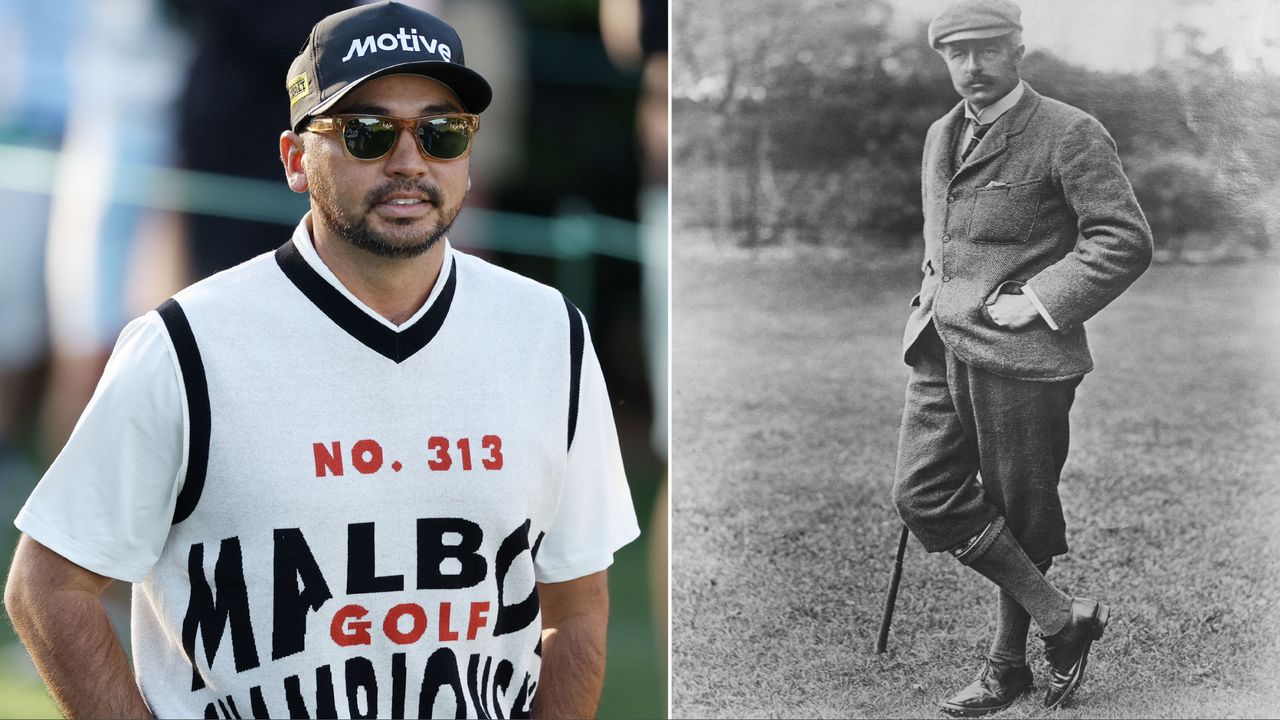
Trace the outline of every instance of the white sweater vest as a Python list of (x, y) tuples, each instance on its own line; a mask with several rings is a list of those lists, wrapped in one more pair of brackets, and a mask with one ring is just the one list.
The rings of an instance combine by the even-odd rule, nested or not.
[(540, 619), (535, 580), (557, 581), (597, 570), (618, 543), (603, 538), (583, 548), (576, 518), (557, 517), (577, 419), (585, 334), (581, 315), (558, 292), (464, 254), (448, 251), (437, 297), (413, 325), (396, 332), (366, 314), (316, 272), (293, 244), (184, 290), (159, 309), (180, 365), (186, 405), (186, 471), (164, 551), (134, 595), (134, 644), (140, 683), (155, 714), (167, 715), (335, 717), (528, 716), (539, 675)]

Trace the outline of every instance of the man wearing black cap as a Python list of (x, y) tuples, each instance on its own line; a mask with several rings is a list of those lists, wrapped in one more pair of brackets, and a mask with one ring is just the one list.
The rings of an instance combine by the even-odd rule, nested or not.
[[(605, 574), (615, 551), (638, 535), (603, 379), (581, 314), (558, 292), (454, 250), (445, 238), (469, 188), (468, 156), (491, 92), (484, 78), (464, 64), (462, 41), (443, 20), (397, 3), (382, 2), (331, 15), (316, 25), (286, 77), (291, 127), (280, 137), (280, 153), (289, 187), (310, 194), (311, 209), (283, 247), (192, 286), (128, 326), (76, 431), (15, 521), (24, 534), (6, 589), (6, 608), (59, 704), (69, 716), (254, 717), (586, 717), (594, 714), (602, 685), (608, 604)], [(133, 582), (133, 672), (102, 611), (99, 595), (112, 578)]]
[(1093, 366), (1082, 324), (1123, 292), (1149, 266), (1152, 237), (1106, 130), (1087, 113), (1039, 94), (1019, 78), (1018, 65), (1023, 56), (1019, 7), (1006, 0), (963, 0), (946, 8), (929, 26), (929, 41), (946, 63), (961, 102), (927, 131), (922, 175), (925, 251), (922, 285), (904, 334), (904, 359), (912, 366), (900, 439), (893, 498), (903, 521), (929, 552), (948, 551), (999, 586), (997, 632), (977, 680), (941, 704), (945, 713), (973, 717), (1005, 709), (1033, 685), (1024, 650), (1031, 618), (1042, 631), (1049, 668), (1044, 707), (1058, 708), (1080, 686), (1092, 642), (1101, 638), (1111, 613), (1104, 603), (1063, 593), (1044, 577), (1054, 557), (1067, 553), (1064, 516), (1057, 489), (1068, 448), (1068, 415), (1078, 383)]

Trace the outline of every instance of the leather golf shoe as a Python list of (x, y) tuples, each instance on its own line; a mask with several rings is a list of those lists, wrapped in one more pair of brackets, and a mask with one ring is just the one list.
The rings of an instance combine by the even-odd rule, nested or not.
[(1008, 665), (985, 659), (982, 667), (974, 681), (941, 704), (942, 711), (956, 717), (980, 717), (1008, 708), (1020, 697), (1033, 687), (1033, 677), (1031, 669), (1025, 665), (1018, 666)]
[(1101, 638), (1109, 621), (1110, 607), (1086, 598), (1075, 598), (1072, 602), (1069, 620), (1061, 630), (1053, 635), (1043, 636), (1049, 669), (1049, 685), (1043, 703), (1046, 709), (1055, 709), (1061, 706), (1074, 692), (1082, 682), (1090, 649), (1093, 642)]

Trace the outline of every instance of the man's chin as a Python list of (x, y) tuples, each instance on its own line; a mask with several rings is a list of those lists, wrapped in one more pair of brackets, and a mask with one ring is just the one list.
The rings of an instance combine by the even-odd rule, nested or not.
[(368, 231), (370, 235), (379, 237), (389, 244), (400, 245), (412, 245), (420, 243), (426, 238), (438, 232), (439, 226), (434, 217), (423, 216), (415, 217), (380, 217), (372, 214), (367, 222)]
[(426, 253), (442, 239), (443, 233), (415, 233), (411, 236), (389, 235), (380, 233), (367, 235), (359, 238), (351, 238), (353, 245), (380, 257), (398, 259), (404, 259), (417, 257)]
[(373, 215), (363, 228), (347, 236), (347, 240), (354, 246), (380, 257), (402, 259), (417, 257), (429, 251), (444, 237), (449, 227), (430, 221), (434, 218), (384, 218)]
[(993, 104), (1009, 93), (1014, 87), (1008, 87), (986, 84), (979, 88), (967, 86), (958, 92), (974, 109), (983, 109)]
[(412, 231), (416, 227), (426, 228), (430, 225), (425, 218), (417, 218), (402, 217), (398, 218), (391, 218), (385, 219), (384, 223), (389, 227), (397, 231)]
[(972, 88), (966, 87), (959, 93), (968, 104), (976, 109), (982, 109), (992, 102), (989, 92), (985, 88), (981, 90), (976, 90)]
[(407, 259), (420, 256), (435, 247), (444, 236), (452, 223), (442, 223), (437, 212), (416, 213), (397, 216), (391, 213), (382, 213), (375, 210), (366, 212), (361, 216), (343, 215), (321, 204), (317, 208), (320, 215), (336, 234), (353, 247), (379, 257), (393, 259)]

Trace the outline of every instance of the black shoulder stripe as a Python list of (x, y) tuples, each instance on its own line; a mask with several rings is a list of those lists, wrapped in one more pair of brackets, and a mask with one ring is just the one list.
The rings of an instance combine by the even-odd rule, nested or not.
[(576, 307), (565, 297), (565, 302), (569, 318), (570, 362), (570, 388), (568, 422), (568, 449), (571, 449), (576, 430), (578, 412), (583, 354), (584, 352), (585, 335), (582, 316)]
[(175, 508), (173, 524), (180, 523), (192, 514), (201, 496), (208, 465), (211, 419), (208, 389), (205, 371), (194, 335), (184, 311), (174, 299), (170, 298), (156, 310), (164, 322), (177, 354), (187, 400), (189, 420), (189, 441), (186, 477)]

